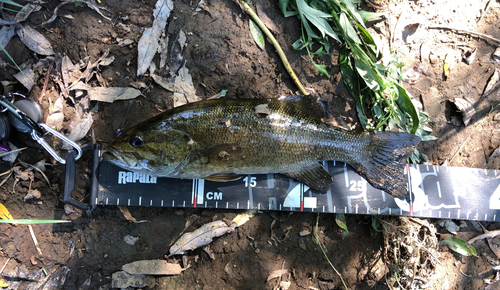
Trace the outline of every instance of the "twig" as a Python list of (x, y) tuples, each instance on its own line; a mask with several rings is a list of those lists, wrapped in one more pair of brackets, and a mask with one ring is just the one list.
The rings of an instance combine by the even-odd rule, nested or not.
[(45, 96), (46, 90), (48, 83), (50, 75), (52, 68), (53, 68), (54, 62), (51, 62), (50, 66), (48, 67), (46, 75), (43, 86), (42, 91), (38, 99), (38, 102), (41, 103), (42, 98)]
[(480, 235), (473, 238), (468, 241), (468, 244), (472, 244), (474, 242), (478, 240), (484, 239), (488, 239), (493, 238), (499, 235), (500, 235), (500, 230), (496, 230), (492, 231), (489, 231), (485, 233)]
[(31, 225), (28, 225), (30, 232), (32, 238), (38, 253), (39, 253), (40, 256), (43, 256), (42, 252), (40, 248), (37, 240), (32, 227)]
[(8, 258), (8, 259), (0, 271), (0, 276), (3, 272), (3, 271), (7, 265), (11, 258)]
[(260, 19), (247, 3), (241, 0), (238, 1), (243, 11), (247, 12), (261, 29), (266, 36), (273, 45), (278, 53), (287, 71), (290, 75), (294, 82), (297, 86), (301, 94), (305, 95), (309, 94), (303, 86), (291, 67), (285, 55), (278, 42)]
[(480, 18), (476, 21), (477, 23), (483, 18), (490, 6), (491, 0), (489, 0), (486, 5), (485, 8), (481, 14)]
[(427, 28), (432, 29), (439, 29), (452, 30), (459, 33), (463, 33), (470, 34), (476, 36), (485, 40), (489, 40), (490, 41), (495, 42), (496, 46), (500, 44), (500, 40), (485, 34), (479, 33), (474, 31), (462, 29), (452, 28), (454, 27), (442, 26), (430, 26)]

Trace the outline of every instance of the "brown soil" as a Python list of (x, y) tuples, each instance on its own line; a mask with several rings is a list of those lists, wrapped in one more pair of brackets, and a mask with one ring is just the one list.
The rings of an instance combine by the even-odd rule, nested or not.
[[(72, 219), (69, 225), (33, 225), (43, 255), (35, 249), (27, 226), (0, 224), (0, 268), (7, 263), (3, 275), (21, 266), (30, 273), (65, 265), (72, 271), (62, 289), (111, 289), (111, 277), (123, 264), (139, 260), (164, 258), (172, 241), (181, 233), (188, 218), (197, 217), (188, 231), (214, 220), (233, 218), (239, 211), (150, 208), (130, 208), (131, 215), (145, 223), (129, 223), (117, 207), (101, 207), (91, 212), (72, 211), (63, 205), (61, 195), (64, 185), (64, 165), (47, 165), (48, 185), (37, 171), (33, 183), (10, 178), (0, 187), (0, 201), (16, 218), (37, 219)], [(416, 67), (421, 76), (414, 85), (404, 85), (422, 104), (434, 125), (433, 135), (440, 139), (421, 144), (420, 148), (432, 164), (499, 169), (500, 158), (491, 155), (500, 145), (498, 110), (489, 111), (498, 104), (498, 91), (482, 97), (485, 88), (498, 63), (491, 57), (497, 46), (466, 34), (452, 33), (448, 30), (429, 29), (432, 33), (430, 42), (415, 37), (410, 41), (396, 34), (391, 47), (408, 64), (403, 71)], [(291, 283), (289, 289), (343, 289), (341, 280), (326, 261), (324, 254), (310, 236), (300, 237), (300, 230), (314, 230), (317, 214), (303, 213), (276, 217), (263, 212), (235, 231), (216, 239), (210, 246), (215, 259), (199, 248), (186, 256), (190, 267), (180, 275), (154, 277), (149, 284), (151, 289), (278, 289), (279, 279), (266, 280), (271, 271), (285, 269), (289, 272), (280, 279)], [(173, 106), (172, 93), (158, 86), (148, 75), (137, 79), (137, 44), (143, 28), (152, 26), (152, 13), (156, 1), (107, 0), (102, 3), (111, 12), (112, 22), (85, 6), (68, 4), (60, 8), (56, 21), (44, 26), (38, 26), (51, 16), (59, 1), (48, 1), (26, 21), (49, 40), (56, 53), (68, 56), (74, 63), (88, 56), (94, 62), (108, 49), (115, 60), (110, 66), (102, 67), (100, 73), (110, 87), (129, 86), (130, 82), (141, 81), (147, 85), (141, 97), (131, 100), (99, 104), (92, 128), (97, 142), (106, 145), (116, 136), (116, 130), (124, 126), (128, 128)], [(297, 90), (272, 46), (267, 42), (265, 52), (257, 47), (248, 31), (248, 17), (233, 0), (207, 2), (208, 11), (195, 12), (196, 1), (175, 1), (166, 32), (172, 41), (181, 29), (188, 35), (184, 56), (198, 96), (204, 99), (227, 89), (228, 97), (267, 98), (294, 94)], [(385, 233), (377, 233), (371, 226), (371, 216), (347, 215), (348, 234), (343, 240), (343, 230), (336, 225), (334, 215), (320, 214), (319, 237), (326, 246), (328, 256), (350, 289), (388, 289), (386, 278), (393, 264), (386, 252), (392, 242)], [(299, 79), (329, 104), (331, 113), (340, 125), (358, 127), (354, 101), (346, 91), (338, 67), (338, 46), (334, 45), (332, 55), (314, 59), (319, 63), (327, 64), (331, 77), (327, 79), (316, 72), (304, 51), (294, 51), (290, 45), (300, 37), (300, 24), (295, 17), (283, 18), (276, 1), (256, 1), (281, 31), (275, 34)], [(477, 276), (492, 269), (485, 256), (465, 258), (442, 247), (431, 289), (484, 289), (485, 283)], [(406, 3), (390, 3), (393, 13), (388, 16), (394, 22), (398, 16), (401, 27), (420, 21), (412, 19), (413, 14), (435, 20), (434, 11), (442, 11), (442, 22), (454, 24), (461, 17), (475, 20), (476, 15), (460, 15), (464, 4), (441, 0), (443, 7), (454, 6), (456, 10), (442, 10), (431, 0)], [(51, 162), (51, 157), (26, 135), (18, 134), (10, 140), (18, 147), (29, 147), (17, 158), (32, 165), (42, 159)], [(492, 0), (490, 9), (473, 29), (500, 39), (499, 20), (500, 6)], [(37, 57), (14, 36), (6, 48), (17, 63), (36, 62)], [(85, 156), (78, 163), (77, 198), (85, 199), (89, 191), (89, 157)], [(41, 104), (45, 111), (60, 95), (59, 87), (51, 80)], [(467, 125), (455, 104), (456, 97), (466, 98), (474, 109)], [(443, 76), (443, 62), (446, 54), (458, 53), (447, 81)], [(63, 129), (67, 129), (75, 111), (72, 101), (65, 101)], [(476, 59), (470, 66), (459, 59), (464, 50), (478, 47)], [(457, 236), (468, 239), (478, 235), (477, 231), (468, 221)], [(375, 30), (381, 32), (389, 39), (393, 28), (385, 21), (372, 23)], [(15, 68), (7, 66), (0, 71), (0, 80), (14, 81)], [(37, 100), (45, 83), (42, 75), (31, 92), (23, 92)], [(41, 191), (40, 199), (23, 200), (30, 187)], [(494, 256), (484, 241), (476, 244), (478, 252)], [(421, 43), (430, 44), (430, 53), (421, 58)], [(140, 240), (132, 246), (123, 241), (128, 234)], [(134, 40), (132, 44), (122, 47), (118, 45), (117, 38)], [(3, 161), (0, 172), (8, 171), (12, 165)], [(437, 238), (449, 236), (439, 225)], [(484, 224), (490, 230), (500, 228), (496, 223)], [(22, 90), (21, 86), (9, 86), (5, 91)], [(172, 257), (169, 261), (182, 263), (182, 257)], [(28, 282), (24, 281), (18, 289), (27, 289)], [(90, 132), (83, 142), (92, 142)], [(387, 222), (398, 224), (396, 217)], [(494, 271), (487, 277), (493, 279)]]

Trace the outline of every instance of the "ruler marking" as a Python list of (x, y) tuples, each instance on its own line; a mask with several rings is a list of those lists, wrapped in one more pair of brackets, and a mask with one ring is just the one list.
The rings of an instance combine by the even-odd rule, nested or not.
[(332, 212), (336, 213), (336, 207), (335, 205), (333, 210), (335, 210)]
[[(253, 209), (253, 194), (252, 190), (251, 181), (250, 183), (252, 177), (250, 175), (247, 176), (249, 184), (248, 185), (248, 191), (249, 197), (247, 203), (247, 209)], [(256, 177), (255, 178), (256, 180)]]
[(228, 208), (228, 202), (226, 202), (226, 208)]
[(344, 213), (347, 213), (347, 207), (344, 208)]
[(184, 199), (183, 203), (183, 207), (185, 207), (186, 201)]
[(239, 209), (239, 202), (237, 202), (237, 209)]
[(457, 214), (457, 219), (460, 219), (460, 209), (458, 209)]
[(172, 200), (172, 207), (174, 207), (174, 201), (176, 200)]
[(392, 210), (393, 209), (389, 208), (389, 215), (392, 215)]
[(377, 211), (377, 212), (380, 216), (380, 206)]
[(207, 201), (205, 201), (205, 209), (207, 206)]
[(493, 215), (493, 220), (496, 221), (496, 214)]
[(487, 213), (485, 213), (485, 218), (483, 219), (487, 220)]
[(98, 200), (96, 196), (95, 200), (95, 204), (97, 204)]
[(152, 206), (152, 200), (150, 200), (150, 206)]
[(106, 198), (105, 204), (108, 205), (108, 198)]
[(282, 208), (282, 204), (279, 205), (279, 209), (281, 212)]
[(164, 205), (164, 201), (162, 199), (161, 201), (161, 207), (165, 206)]
[(385, 191), (381, 190), (382, 194), (382, 196), (383, 202), (386, 202), (386, 196)]
[(258, 203), (258, 210), (260, 210), (261, 203)]
[(127, 203), (129, 207), (130, 205), (130, 199), (128, 199), (128, 203)]
[(478, 212), (476, 212), (475, 217), (476, 221), (478, 218)]
[(439, 181), (436, 181), (437, 188), (438, 192), (438, 195), (441, 200), (442, 196), (442, 195)]
[(495, 177), (497, 174), (497, 170), (494, 170)]
[(356, 204), (356, 214), (358, 214), (358, 204)]
[(323, 204), (323, 208), (322, 206), (323, 209), (323, 212), (325, 212), (325, 206)]
[(143, 205), (142, 204), (142, 196), (140, 196), (139, 199), (139, 206)]
[(451, 218), (451, 211), (448, 211), (448, 218)]
[(429, 171), (429, 166), (430, 165), (426, 164), (426, 170)]
[(119, 205), (119, 200), (121, 199), (117, 198), (117, 205)]
[(347, 166), (345, 162), (343, 168), (345, 183), (345, 187), (349, 188), (347, 187), (349, 187), (348, 176), (347, 169), (346, 165)]
[(470, 209), (467, 213), (466, 217), (468, 217), (465, 219), (469, 219), (470, 211)]
[(250, 209), (250, 200), (248, 200), (247, 203), (247, 209)]
[(441, 218), (441, 211), (439, 211), (438, 214), (439, 218)]
[(275, 184), (274, 186), (274, 174), (270, 173), (268, 174), (267, 175), (267, 187), (270, 189), (274, 188)]
[(218, 208), (218, 202), (216, 200), (215, 208)]
[(400, 210), (400, 215), (404, 214), (403, 213), (401, 207)]

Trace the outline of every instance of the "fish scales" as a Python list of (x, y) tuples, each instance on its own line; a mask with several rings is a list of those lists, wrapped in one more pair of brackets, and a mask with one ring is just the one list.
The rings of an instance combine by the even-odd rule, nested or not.
[(272, 99), (268, 100), (254, 99), (215, 99), (192, 103), (172, 109), (138, 125), (120, 136), (110, 144), (105, 158), (121, 167), (154, 175), (179, 178), (205, 178), (209, 180), (222, 181), (233, 180), (242, 174), (283, 173), (323, 192), (331, 185), (331, 175), (317, 162), (321, 160), (339, 160), (351, 165), (374, 186), (396, 196), (404, 195), (406, 186), (403, 171), (405, 161), (420, 139), (412, 134), (389, 132), (369, 133), (354, 133), (334, 128), (322, 122), (324, 113), (320, 104), (313, 101), (308, 97), (291, 97), (285, 100)]

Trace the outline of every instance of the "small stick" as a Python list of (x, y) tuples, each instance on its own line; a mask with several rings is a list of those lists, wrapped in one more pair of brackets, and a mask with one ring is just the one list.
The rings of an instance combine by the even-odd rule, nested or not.
[(7, 265), (11, 258), (8, 258), (8, 259), (0, 271), (0, 276)]
[(488, 231), (485, 233), (480, 235), (473, 238), (468, 241), (468, 244), (472, 244), (474, 242), (478, 240), (485, 239), (493, 238), (499, 235), (500, 235), (500, 230), (495, 230), (493, 231)]
[(40, 256), (43, 256), (42, 252), (40, 248), (37, 240), (34, 233), (33, 229), (31, 225), (28, 225), (30, 232), (32, 238), (36, 248)]
[(278, 42), (260, 19), (247, 3), (241, 0), (238, 0), (239, 3), (243, 10), (249, 14), (255, 22), (261, 29), (268, 38), (275, 48), (279, 55), (287, 71), (297, 86), (301, 94), (306, 95), (310, 95), (303, 86), (298, 78), (295, 74), (290, 65), (285, 55)]
[(451, 27), (445, 26), (430, 26), (427, 28), (432, 29), (440, 29), (451, 30), (455, 31), (459, 33), (465, 33), (470, 34), (476, 36), (485, 40), (488, 40), (493, 42), (497, 45), (499, 45), (500, 44), (500, 40), (485, 34), (480, 33), (468, 30), (463, 29), (459, 29)]
[(40, 103), (42, 99), (45, 95), (47, 86), (48, 84), (50, 74), (54, 63), (52, 61), (47, 71), (45, 79), (43, 86), (42, 91), (38, 100), (39, 104)]

